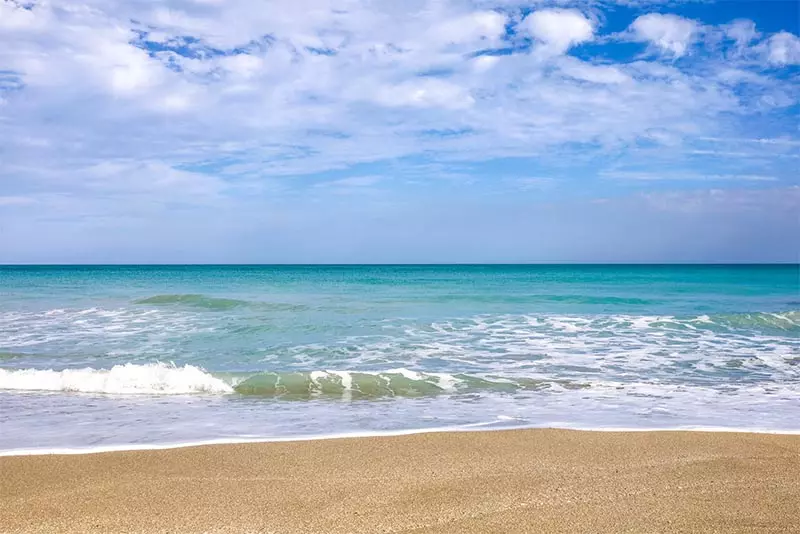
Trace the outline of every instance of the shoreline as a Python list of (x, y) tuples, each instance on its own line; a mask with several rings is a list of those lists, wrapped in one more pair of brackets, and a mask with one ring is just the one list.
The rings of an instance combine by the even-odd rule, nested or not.
[(393, 436), (195, 446), (172, 449), (109, 452), (93, 454), (14, 456), (0, 457), (0, 531), (9, 533), (46, 532), (275, 532), (286, 533), (405, 532), (424, 533), (579, 532), (787, 532), (800, 523), (800, 478), (800, 436), (793, 434), (681, 431), (602, 432), (552, 429), (500, 430), (486, 431), (432, 432)]
[(37, 448), (20, 448), (0, 450), (0, 457), (62, 456), (71, 456), (126, 452), (138, 452), (172, 450), (210, 446), (265, 444), (276, 443), (286, 443), (373, 438), (386, 438), (427, 434), (544, 430), (579, 432), (616, 433), (665, 433), (676, 432), (699, 433), (721, 433), (790, 436), (800, 436), (800, 430), (778, 430), (731, 427), (660, 427), (654, 428), (624, 427), (592, 428), (557, 426), (498, 426), (496, 421), (452, 427), (438, 427), (418, 429), (404, 429), (384, 431), (370, 431), (330, 434), (299, 435), (295, 436), (210, 438), (206, 440), (144, 444), (114, 444), (89, 447)]

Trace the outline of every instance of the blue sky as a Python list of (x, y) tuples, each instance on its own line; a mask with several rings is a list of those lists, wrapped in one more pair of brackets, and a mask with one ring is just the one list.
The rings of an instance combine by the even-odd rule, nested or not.
[(0, 1), (0, 263), (120, 263), (583, 262), (675, 262), (798, 261), (800, 237), (800, 14), (797, 1), (699, 1), (335, 0), (173, 0), (156, 4), (143, 0)]

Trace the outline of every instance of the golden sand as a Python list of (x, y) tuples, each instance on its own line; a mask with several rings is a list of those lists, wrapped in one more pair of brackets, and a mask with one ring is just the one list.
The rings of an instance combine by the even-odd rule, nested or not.
[(0, 532), (47, 532), (214, 533), (218, 532), (331, 533), (389, 533), (710, 532), (800, 532), (800, 436), (733, 433), (667, 432), (617, 433), (553, 430), (516, 430), (512, 431), (423, 434), (406, 436), (237, 445), (204, 446), (167, 450), (0, 458)]

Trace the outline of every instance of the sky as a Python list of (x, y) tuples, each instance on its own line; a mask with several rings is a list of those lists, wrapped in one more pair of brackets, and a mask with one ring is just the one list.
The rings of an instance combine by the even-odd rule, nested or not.
[(0, 263), (292, 263), (797, 262), (800, 256), (800, 3), (793, 0), (728, 1), (586, 0), (567, 1), (467, 0), (0, 0)]

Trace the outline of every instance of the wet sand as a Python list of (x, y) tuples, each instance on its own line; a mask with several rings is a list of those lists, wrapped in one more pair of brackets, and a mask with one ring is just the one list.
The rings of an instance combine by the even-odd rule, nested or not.
[(0, 457), (0, 533), (49, 532), (201, 533), (232, 532), (316, 533), (375, 532), (391, 533), (706, 532), (800, 532), (800, 436), (702, 432), (660, 432), (622, 433), (551, 430), (516, 430), (490, 432), (446, 433), (282, 443), (202, 446), (178, 449), (70, 455)]

